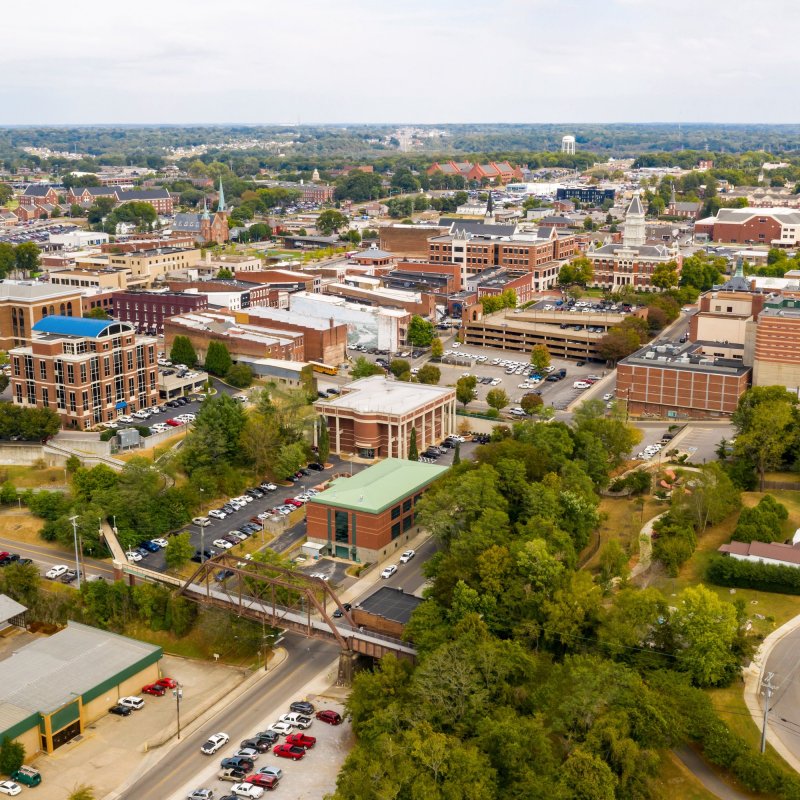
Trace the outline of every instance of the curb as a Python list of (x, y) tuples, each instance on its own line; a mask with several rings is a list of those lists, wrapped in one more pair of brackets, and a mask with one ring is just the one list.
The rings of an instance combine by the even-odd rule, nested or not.
[[(749, 666), (743, 670), (743, 674), (745, 685), (743, 696), (744, 701), (756, 727), (760, 730), (763, 723), (763, 709), (759, 701), (759, 691), (769, 655), (777, 643), (800, 627), (800, 615), (797, 615), (767, 636), (756, 652)], [(800, 758), (790, 751), (773, 727), (768, 723), (769, 743), (774, 749), (794, 771), (800, 773)]]

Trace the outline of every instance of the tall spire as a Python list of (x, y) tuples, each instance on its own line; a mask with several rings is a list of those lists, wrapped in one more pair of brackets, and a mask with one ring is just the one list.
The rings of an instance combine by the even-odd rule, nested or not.
[(225, 212), (225, 204), (224, 191), (221, 177), (220, 176), (219, 185), (219, 201), (217, 211), (220, 212)]
[(627, 247), (638, 247), (644, 245), (646, 240), (645, 213), (638, 194), (634, 194), (626, 213), (623, 234), (623, 245)]
[(206, 197), (204, 195), (203, 202), (203, 209), (201, 217), (203, 219), (207, 219), (210, 217), (208, 208), (207, 203)]

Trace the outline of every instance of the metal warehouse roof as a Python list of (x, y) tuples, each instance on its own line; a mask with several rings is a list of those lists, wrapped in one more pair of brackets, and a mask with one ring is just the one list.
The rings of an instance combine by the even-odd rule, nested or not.
[(32, 330), (39, 333), (95, 338), (104, 334), (107, 328), (114, 326), (122, 326), (119, 332), (132, 331), (132, 326), (113, 320), (99, 320), (86, 318), (52, 315), (43, 318), (34, 325)]
[(424, 488), (446, 471), (447, 467), (395, 458), (388, 458), (350, 477), (341, 477), (335, 480), (328, 489), (311, 498), (310, 503), (378, 514), (393, 505), (400, 499)]
[(371, 595), (357, 604), (358, 609), (384, 618), (404, 624), (408, 623), (412, 613), (424, 600), (412, 594), (405, 593), (401, 588), (383, 586)]
[(50, 713), (89, 691), (150, 655), (161, 652), (161, 648), (75, 622), (69, 622), (67, 628), (54, 635), (39, 639), (0, 662), (0, 727), (6, 719), (18, 717), (20, 708), (28, 715), (35, 713)]
[(27, 611), (27, 607), (21, 604), (4, 594), (0, 594), (0, 622), (4, 622)]

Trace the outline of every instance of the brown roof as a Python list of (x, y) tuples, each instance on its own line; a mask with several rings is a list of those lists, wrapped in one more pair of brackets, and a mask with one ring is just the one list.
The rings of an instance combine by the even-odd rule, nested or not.
[(779, 561), (800, 565), (800, 547), (781, 543), (766, 543), (755, 541), (749, 543), (733, 541), (728, 544), (720, 546), (718, 552), (742, 556), (750, 556), (755, 558)]

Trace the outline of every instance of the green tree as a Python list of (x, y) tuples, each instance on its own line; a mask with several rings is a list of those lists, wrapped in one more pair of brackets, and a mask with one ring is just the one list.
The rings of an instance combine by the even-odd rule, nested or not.
[(40, 251), (37, 245), (33, 242), (25, 242), (15, 247), (15, 270), (27, 276), (39, 270), (40, 264)]
[(574, 285), (585, 286), (593, 280), (593, 267), (591, 262), (586, 256), (579, 256), (569, 263), (564, 265), (559, 271), (558, 280), (559, 285), (564, 286), (569, 286)]
[(244, 363), (237, 363), (230, 367), (225, 375), (225, 381), (232, 386), (239, 388), (246, 388), (252, 384), (254, 377), (254, 373), (251, 367)]
[(411, 431), (410, 438), (409, 452), (408, 456), (408, 460), (413, 461), (419, 461), (419, 454), (417, 444), (417, 434), (415, 426)]
[(15, 249), (13, 245), (7, 242), (0, 242), (0, 277), (4, 278), (14, 270), (16, 264)]
[(471, 375), (469, 376), (463, 376), (458, 379), (456, 385), (456, 397), (459, 402), (463, 404), (465, 408), (468, 404), (474, 400), (474, 396), (477, 380), (476, 376)]
[(107, 320), (111, 318), (107, 312), (101, 307), (97, 306), (84, 314), (85, 319), (86, 318), (101, 320)]
[(738, 624), (736, 612), (732, 604), (722, 600), (713, 592), (701, 585), (688, 587), (681, 592), (676, 610), (671, 617), (670, 626), (675, 637), (679, 667), (690, 675), (695, 684), (702, 687), (727, 684), (740, 670), (732, 646), (738, 634)]
[(613, 800), (616, 796), (616, 789), (617, 781), (609, 766), (599, 757), (580, 746), (574, 748), (560, 769), (559, 787), (565, 800)]
[(530, 362), (534, 367), (537, 373), (543, 374), (546, 368), (550, 366), (551, 360), (549, 351), (546, 345), (534, 345), (531, 352)]
[(317, 422), (317, 453), (318, 461), (324, 465), (326, 463), (330, 453), (330, 438), (327, 420), (324, 416), (320, 416)]
[(527, 393), (520, 399), (520, 406), (526, 414), (531, 415), (536, 414), (543, 406), (543, 402), (542, 397), (531, 392), (532, 393)]
[(486, 401), (490, 407), (500, 411), (509, 404), (510, 400), (507, 394), (503, 389), (497, 388), (493, 388), (487, 392)]
[(69, 216), (72, 218), (80, 217), (84, 216), (84, 209), (78, 204), (74, 203), (70, 205)]
[(605, 584), (609, 584), (613, 578), (618, 577), (625, 581), (628, 576), (628, 557), (618, 540), (612, 539), (606, 543), (600, 552), (599, 560), (601, 581)]
[(456, 442), (453, 455), (452, 466), (456, 466), (461, 463), (460, 448), (460, 442)]
[(233, 365), (227, 346), (221, 342), (211, 340), (208, 345), (205, 360), (205, 369), (211, 374), (219, 376), (225, 376)]
[(221, 280), (231, 280), (235, 277), (233, 271), (228, 268), (223, 267), (218, 271), (216, 275), (216, 279)]
[(380, 366), (367, 360), (364, 356), (359, 356), (351, 368), (350, 374), (354, 380), (375, 375), (385, 374), (385, 370)]
[(439, 368), (430, 363), (426, 363), (419, 370), (417, 377), (418, 382), (424, 384), (437, 385), (441, 378), (441, 372)]
[(196, 366), (198, 362), (197, 356), (193, 346), (187, 336), (177, 335), (174, 340), (170, 352), (170, 360), (176, 364), (184, 364), (188, 367), (192, 368)]
[(651, 283), (655, 286), (664, 290), (673, 288), (678, 285), (678, 279), (677, 264), (672, 260), (671, 262), (657, 265), (652, 274), (651, 279)]
[(343, 214), (335, 209), (326, 209), (320, 213), (316, 221), (315, 226), (318, 232), (327, 237), (345, 227), (349, 224), (348, 218)]
[(410, 322), (407, 333), (407, 340), (410, 345), (417, 347), (425, 347), (430, 346), (434, 339), (435, 331), (433, 324), (417, 315), (413, 315)]
[(444, 349), (441, 339), (439, 337), (435, 337), (431, 343), (431, 359), (441, 359)]
[(174, 535), (169, 538), (167, 546), (164, 551), (165, 561), (167, 568), (176, 571), (189, 562), (194, 554), (194, 547), (191, 542), (189, 533), (185, 532), (178, 535)]
[(19, 742), (8, 737), (4, 737), (0, 746), (0, 773), (8, 775), (17, 770), (24, 763), (25, 753), (24, 746)]
[(397, 378), (403, 380), (408, 380), (406, 376), (410, 376), (410, 363), (404, 359), (393, 359), (389, 365), (389, 371)]

